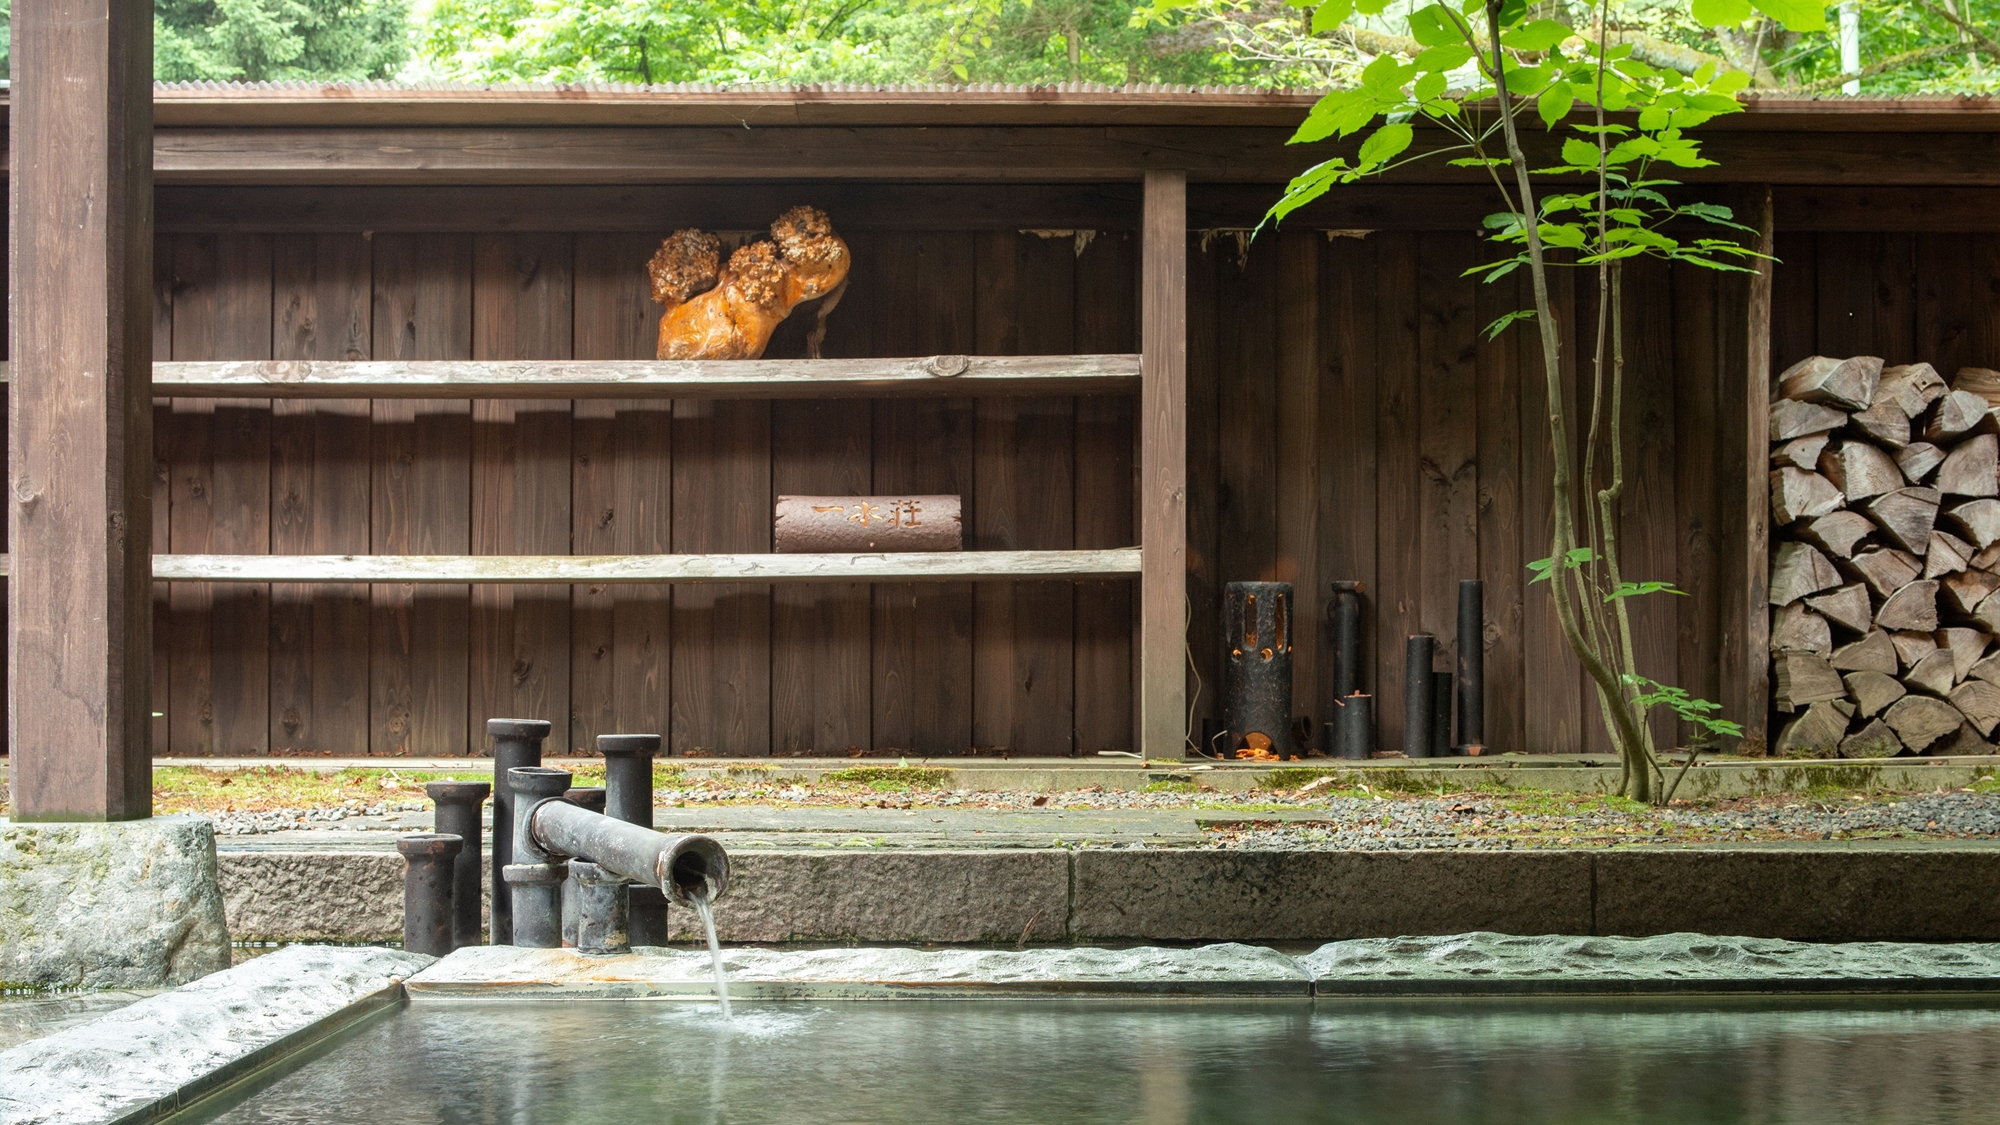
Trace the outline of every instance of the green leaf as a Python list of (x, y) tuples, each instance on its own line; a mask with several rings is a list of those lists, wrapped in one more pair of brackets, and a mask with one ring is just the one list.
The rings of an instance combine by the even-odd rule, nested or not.
[(1356, 11), (1365, 15), (1380, 15), (1388, 5), (1389, 0), (1355, 0)]
[(1413, 129), (1408, 123), (1391, 123), (1378, 128), (1361, 146), (1357, 159), (1361, 168), (1373, 168), (1388, 161), (1408, 148), (1413, 138)]
[(1612, 592), (1603, 599), (1608, 603), (1621, 599), (1655, 593), (1667, 593), (1682, 596), (1687, 596), (1686, 592), (1678, 590), (1672, 583), (1655, 581), (1637, 583), (1627, 581), (1618, 583)]
[(1825, 9), (1820, 0), (1752, 0), (1756, 9), (1763, 12), (1793, 31), (1821, 31), (1826, 30)]
[(1339, 27), (1354, 13), (1354, 0), (1328, 0), (1314, 10), (1310, 29), (1315, 33), (1329, 32)]
[(1753, 13), (1751, 0), (1692, 0), (1692, 14), (1696, 22), (1705, 27), (1734, 27), (1749, 19)]
[(1570, 82), (1558, 80), (1552, 83), (1537, 99), (1537, 110), (1546, 127), (1551, 130), (1568, 114), (1575, 104), (1575, 96)]
[(1344, 158), (1336, 157), (1312, 167), (1289, 182), (1284, 195), (1267, 212), (1262, 222), (1280, 222), (1292, 212), (1320, 198), (1335, 184), (1352, 181), (1354, 171), (1349, 168)]
[(1448, 84), (1448, 76), (1442, 72), (1433, 72), (1420, 75), (1413, 88), (1413, 98), (1419, 102), (1429, 102), (1445, 92)]
[[(1576, 547), (1567, 552), (1563, 559), (1563, 568), (1574, 569), (1596, 560), (1596, 551), (1589, 547)], [(1555, 555), (1545, 559), (1533, 561), (1527, 564), (1527, 568), (1538, 576), (1530, 580), (1530, 585), (1550, 578), (1557, 568)]]
[(1464, 40), (1456, 25), (1451, 22), (1438, 5), (1433, 4), (1411, 12), (1408, 18), (1411, 37), (1425, 47), (1438, 47), (1463, 44)]
[(1450, 72), (1463, 66), (1473, 58), (1473, 50), (1462, 43), (1430, 47), (1419, 53), (1412, 61), (1420, 72)]
[(1491, 322), (1483, 331), (1484, 337), (1490, 341), (1494, 339), (1510, 326), (1518, 321), (1533, 320), (1536, 314), (1534, 309), (1522, 309), (1508, 312)]
[(1554, 20), (1540, 19), (1503, 33), (1501, 37), (1502, 45), (1524, 51), (1548, 51), (1575, 34), (1571, 28)]
[(1599, 161), (1600, 153), (1597, 146), (1588, 142), (1573, 138), (1563, 141), (1562, 158), (1572, 166), (1595, 168)]

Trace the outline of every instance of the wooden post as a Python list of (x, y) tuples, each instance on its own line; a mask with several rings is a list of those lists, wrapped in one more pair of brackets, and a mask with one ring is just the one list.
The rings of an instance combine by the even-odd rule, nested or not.
[(1140, 589), (1137, 713), (1135, 727), (1139, 752), (1147, 759), (1183, 758), (1186, 744), (1186, 517), (1187, 379), (1186, 304), (1187, 281), (1186, 174), (1179, 172), (1147, 172), (1144, 183), (1141, 343), (1142, 353), (1141, 444), (1138, 501), (1143, 556)]
[(22, 820), (130, 820), (150, 816), (150, 571), (152, 140), (152, 5), (126, 0), (17, 0), (13, 7), (10, 172), (11, 385), (9, 491), (9, 735), (13, 817)]
[(1746, 470), (1743, 481), (1746, 522), (1741, 574), (1747, 593), (1741, 632), (1741, 701), (1733, 710), (1741, 717), (1746, 751), (1757, 752), (1767, 747), (1770, 696), (1769, 673), (1769, 488), (1768, 479), (1771, 384), (1771, 333), (1774, 233), (1774, 215), (1770, 185), (1762, 185), (1754, 195), (1749, 213), (1758, 230), (1755, 248), (1762, 256), (1748, 280), (1745, 386), (1745, 438)]

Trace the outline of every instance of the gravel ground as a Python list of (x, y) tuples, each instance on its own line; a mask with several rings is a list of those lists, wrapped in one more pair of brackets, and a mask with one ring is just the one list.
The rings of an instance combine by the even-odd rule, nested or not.
[(1426, 798), (1383, 800), (1336, 798), (1327, 802), (1325, 822), (1289, 825), (1266, 821), (1216, 828), (1209, 832), (1213, 846), (1250, 850), (1307, 850), (1340, 849), (1397, 850), (1453, 848), (1511, 849), (1629, 844), (1898, 839), (1989, 839), (2000, 837), (2000, 794), (1956, 792), (1815, 801), (1747, 800), (1665, 809), (1629, 809), (1605, 803), (1549, 806), (1547, 799)]
[[(1918, 794), (1837, 795), (1816, 799), (1785, 797), (1679, 804), (1667, 809), (1646, 808), (1617, 798), (1547, 793), (1421, 795), (1296, 791), (1244, 794), (1207, 791), (1191, 786), (1160, 787), (1150, 791), (1087, 789), (1061, 792), (941, 790), (700, 782), (656, 791), (656, 804), (665, 809), (750, 804), (772, 808), (853, 808), (1030, 811), (1184, 810), (1241, 821), (1211, 826), (1205, 833), (1208, 846), (1256, 850), (1335, 849), (1539, 848), (1630, 844), (1827, 840), (2000, 838), (2000, 793), (1959, 790)], [(296, 828), (326, 827), (351, 818), (377, 818), (356, 828), (394, 829), (380, 817), (429, 811), (428, 801), (403, 800), (259, 812), (211, 811), (219, 836), (243, 836)]]

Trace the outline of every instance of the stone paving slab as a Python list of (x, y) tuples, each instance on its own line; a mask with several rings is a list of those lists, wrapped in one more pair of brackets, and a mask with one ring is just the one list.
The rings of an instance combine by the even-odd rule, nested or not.
[[(1078, 948), (1020, 951), (884, 948), (793, 950), (726, 948), (722, 954), (732, 999), (908, 999), (1109, 994), (1136, 996), (1310, 996), (1310, 974), (1291, 958), (1259, 945), (1220, 944), (1191, 949), (1136, 948), (1128, 949)], [(458, 950), (407, 982), (412, 999), (470, 995), (566, 999), (595, 998), (712, 998), (715, 987), (712, 960), (708, 952), (645, 948), (625, 956), (589, 957), (564, 949), (546, 950), (488, 946)]]
[(0, 1052), (0, 1120), (10, 1125), (62, 1125), (155, 1120), (276, 1057), (295, 1050), (401, 998), (401, 982), (435, 959), (396, 950), (294, 946), (209, 976), (178, 989), (142, 1000), (91, 1022)]
[(1327, 944), (1296, 959), (1313, 976), (1316, 995), (1543, 994), (1685, 991), (1868, 991), (2000, 991), (2000, 944), (1841, 943), (1827, 944), (1681, 933), (1642, 937), (1519, 936), (1499, 933), (1469, 933), (1447, 936), (1349, 940)]

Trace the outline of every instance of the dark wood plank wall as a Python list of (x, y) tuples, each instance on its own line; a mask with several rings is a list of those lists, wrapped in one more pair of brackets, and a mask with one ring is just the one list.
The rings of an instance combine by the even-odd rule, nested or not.
[[(747, 754), (958, 753), (1071, 754), (1131, 745), (1131, 590), (1125, 582), (789, 587), (367, 589), (174, 586), (157, 594), (157, 754), (285, 753), (456, 755), (479, 751), (487, 716), (567, 717), (567, 745), (585, 749), (601, 731), (660, 730), (678, 752)], [(777, 492), (949, 491), (966, 495), (967, 547), (995, 549), (1133, 545), (1133, 405), (1123, 398), (886, 402), (161, 402), (156, 550), (190, 552), (621, 553), (770, 550), (770, 503)], [(647, 358), (656, 318), (642, 267), (657, 239), (639, 234), (172, 234), (159, 243), (157, 340), (162, 358)], [(1136, 240), (1131, 232), (1105, 232), (1087, 244), (1015, 232), (855, 232), (856, 280), (829, 324), (827, 355), (1014, 354), (1136, 350)], [(803, 319), (795, 318), (772, 345), (772, 356), (803, 354)]]
[[(478, 752), (488, 715), (566, 716), (572, 748), (608, 730), (662, 730), (677, 752), (748, 754), (948, 753), (1084, 754), (1131, 744), (1131, 586), (1098, 584), (313, 591), (179, 587), (159, 594), (159, 753), (316, 752), (439, 755)], [(1243, 248), (1228, 231), (1197, 238), (1190, 257), (1190, 643), (1201, 718), (1217, 707), (1221, 584), (1274, 577), (1300, 586), (1296, 710), (1322, 716), (1334, 681), (1322, 611), (1329, 581), (1355, 577), (1369, 589), (1364, 688), (1379, 695), (1378, 744), (1400, 746), (1403, 637), (1428, 629), (1453, 660), (1457, 580), (1487, 580), (1488, 742), (1498, 750), (1577, 751), (1605, 746), (1595, 702), (1562, 642), (1544, 589), (1527, 584), (1526, 562), (1548, 554), (1546, 386), (1532, 333), (1484, 340), (1481, 326), (1527, 300), (1517, 285), (1477, 286), (1459, 276), (1484, 251), (1466, 234), (1383, 230), (1361, 237), (1295, 228)], [(1090, 398), (887, 402), (207, 403), (161, 405), (156, 547), (173, 550), (582, 553), (769, 549), (769, 502), (776, 492), (924, 489), (965, 493), (968, 547), (1000, 549), (1134, 543), (1132, 402)], [(161, 240), (159, 349), (174, 358), (635, 358), (650, 352), (654, 310), (643, 287), (646, 234), (174, 235)], [(1627, 287), (1632, 336), (1625, 542), (1628, 577), (1674, 579), (1691, 595), (1636, 606), (1646, 673), (1719, 699), (1722, 637), (1744, 610), (1721, 570), (1742, 521), (1731, 422), (1741, 416), (1741, 282), (1707, 273), (1639, 267)], [(856, 281), (830, 323), (829, 356), (1133, 350), (1136, 249), (1131, 232), (1104, 231), (1086, 245), (1014, 232), (855, 231)], [(1994, 246), (1953, 236), (1821, 235), (1781, 238), (1774, 359), (1901, 339), (1939, 366), (1994, 359)], [(1574, 418), (1587, 400), (1593, 279), (1562, 274), (1556, 288), (1570, 350), (1561, 386)], [(770, 354), (800, 355), (803, 324), (792, 323)]]

